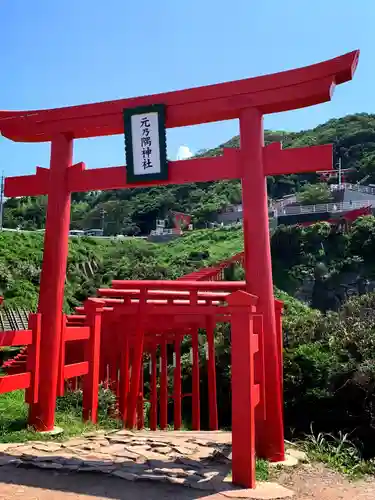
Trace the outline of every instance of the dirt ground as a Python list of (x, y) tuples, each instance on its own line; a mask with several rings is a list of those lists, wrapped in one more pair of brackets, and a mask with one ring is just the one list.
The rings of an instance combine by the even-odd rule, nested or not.
[(295, 500), (375, 500), (375, 478), (364, 480), (360, 480), (350, 481), (341, 475), (324, 467), (323, 465), (317, 464), (313, 465), (307, 464), (294, 469), (285, 469), (280, 473), (275, 475), (272, 480), (292, 490), (296, 493)]
[[(194, 490), (184, 487), (170, 485), (138, 482), (134, 483), (100, 474), (74, 474), (12, 467), (7, 466), (0, 468), (0, 500), (20, 499), (25, 500), (74, 500), (79, 499), (104, 500), (108, 499), (131, 500), (171, 500), (175, 499), (190, 500), (202, 498), (207, 496), (207, 492)], [(318, 465), (301, 467), (293, 470), (289, 469), (277, 474), (273, 479), (296, 492), (295, 500), (375, 500), (375, 480), (365, 480), (350, 482), (338, 474)]]

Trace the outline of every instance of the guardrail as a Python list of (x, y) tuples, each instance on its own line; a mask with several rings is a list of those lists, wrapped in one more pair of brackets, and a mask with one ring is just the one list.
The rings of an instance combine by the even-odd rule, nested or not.
[(275, 215), (278, 217), (288, 215), (295, 215), (311, 213), (320, 213), (329, 212), (329, 213), (349, 211), (352, 210), (371, 206), (375, 206), (375, 200), (362, 200), (360, 201), (347, 202), (335, 203), (331, 203), (311, 205), (305, 205), (291, 206), (285, 207), (280, 210), (275, 210)]
[(344, 183), (340, 185), (336, 184), (334, 184), (330, 185), (331, 192), (332, 191), (336, 191), (346, 189), (363, 193), (368, 194), (374, 195), (375, 197), (375, 187), (358, 185), (359, 184)]

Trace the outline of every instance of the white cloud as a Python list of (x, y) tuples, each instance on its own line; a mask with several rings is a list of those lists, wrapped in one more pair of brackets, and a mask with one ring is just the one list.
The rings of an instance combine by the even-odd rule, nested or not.
[(183, 145), (178, 148), (177, 156), (176, 159), (179, 160), (184, 160), (192, 157), (193, 155), (189, 147)]

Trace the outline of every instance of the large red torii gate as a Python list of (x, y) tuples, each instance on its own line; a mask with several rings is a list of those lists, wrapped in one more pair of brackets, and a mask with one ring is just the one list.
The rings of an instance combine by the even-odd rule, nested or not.
[[(49, 169), (38, 168), (35, 175), (6, 178), (5, 185), (5, 196), (48, 195), (48, 200), (44, 254), (40, 288), (39, 311), (42, 315), (40, 379), (50, 381), (39, 388), (39, 403), (32, 406), (31, 421), (39, 431), (53, 429), (58, 369), (58, 363), (62, 321), (62, 308), (67, 258), (71, 192), (81, 191), (132, 188), (140, 185), (128, 182), (124, 166), (86, 170), (83, 162), (72, 166), (73, 139), (120, 134), (124, 132), (123, 109), (162, 103), (166, 106), (166, 126), (170, 128), (238, 118), (240, 122), (241, 149), (224, 150), (222, 157), (193, 159), (185, 161), (170, 162), (169, 179), (161, 181), (150, 181), (141, 185), (174, 184), (239, 178), (242, 182), (246, 284), (249, 292), (259, 297), (258, 309), (264, 318), (266, 379), (266, 416), (264, 421), (257, 422), (257, 433), (267, 434), (267, 449), (258, 450), (258, 454), (276, 462), (284, 458), (282, 406), (282, 387), (277, 359), (277, 345), (269, 239), (266, 176), (293, 173), (323, 171), (332, 170), (332, 149), (331, 145), (282, 150), (280, 143), (264, 147), (263, 132), (263, 115), (305, 107), (329, 101), (335, 86), (351, 80), (358, 62), (359, 50), (331, 60), (299, 69), (243, 80), (155, 95), (41, 111), (0, 111), (0, 130), (3, 136), (17, 142), (51, 142), (51, 160)], [(242, 417), (250, 414), (250, 395), (244, 389), (238, 402), (238, 415), (233, 420), (233, 426)], [(235, 368), (247, 377), (249, 368), (244, 366)], [(251, 359), (242, 353), (241, 360)]]

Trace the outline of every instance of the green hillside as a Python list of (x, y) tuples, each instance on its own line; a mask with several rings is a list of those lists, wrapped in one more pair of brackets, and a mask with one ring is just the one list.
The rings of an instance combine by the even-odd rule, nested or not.
[[(115, 240), (87, 238), (70, 238), (65, 297), (65, 311), (70, 311), (88, 297), (95, 295), (97, 287), (109, 284), (112, 279), (173, 279), (197, 269), (223, 260), (241, 251), (243, 246), (241, 230), (203, 230), (190, 233), (178, 240), (165, 244), (153, 244), (141, 239)], [(36, 233), (3, 232), (0, 235), (0, 295), (3, 295), (7, 304), (35, 309), (37, 304), (43, 247), (43, 235)]]
[[(105, 233), (109, 235), (118, 233), (131, 234), (137, 233), (148, 234), (154, 227), (155, 219), (166, 216), (170, 209), (192, 214), (197, 227), (204, 226), (204, 222), (213, 218), (216, 212), (232, 203), (239, 203), (241, 199), (241, 190), (239, 181), (222, 181), (214, 183), (207, 183), (111, 191), (96, 193), (73, 193), (72, 216), (72, 228), (81, 229), (100, 227), (101, 210), (105, 211)], [(297, 132), (265, 131), (265, 143), (282, 140), (284, 147), (300, 147), (306, 145), (333, 143), (335, 151), (335, 162), (338, 152), (342, 158), (343, 168), (355, 168), (349, 179), (355, 181), (369, 175), (367, 182), (375, 182), (375, 115), (362, 113), (332, 120), (313, 129)], [(44, 227), (46, 201), (46, 197), (7, 200), (5, 207), (5, 227), (14, 228), (18, 226), (24, 229), (35, 229)], [(316, 182), (318, 178), (315, 174), (296, 176), (292, 175), (268, 178), (269, 197), (278, 198), (289, 193), (300, 190), (302, 184), (309, 182)], [(214, 149), (202, 152), (197, 156), (212, 156), (221, 154), (222, 147), (238, 147), (240, 138), (235, 137)]]

